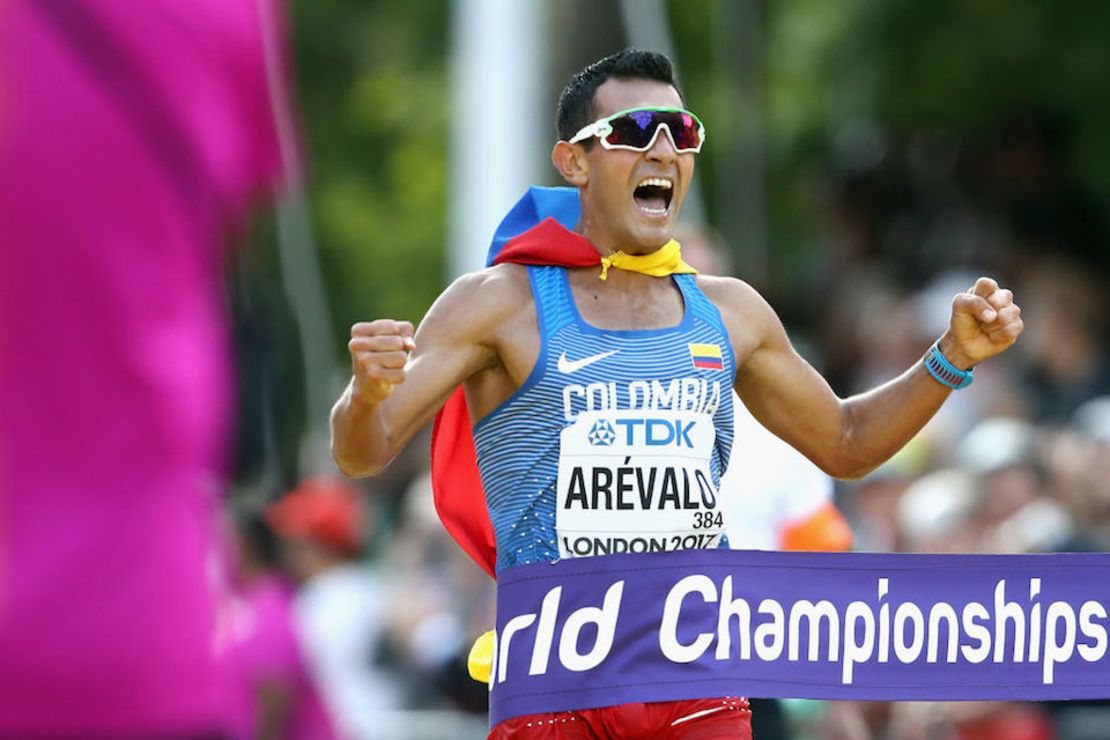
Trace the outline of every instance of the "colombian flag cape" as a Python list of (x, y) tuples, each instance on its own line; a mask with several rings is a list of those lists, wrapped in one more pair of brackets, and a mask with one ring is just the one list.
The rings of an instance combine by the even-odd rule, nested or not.
[[(463, 389), (460, 385), (437, 415), (433, 424), (431, 451), (431, 475), (436, 509), (446, 529), (456, 541), (491, 577), (495, 577), (496, 549), (493, 530), (478, 469), (470, 419)], [(581, 267), (600, 265), (600, 255), (587, 239), (571, 231), (581, 215), (577, 190), (568, 187), (553, 188), (533, 187), (514, 206), (496, 230), (486, 261), (487, 266), (503, 263)]]

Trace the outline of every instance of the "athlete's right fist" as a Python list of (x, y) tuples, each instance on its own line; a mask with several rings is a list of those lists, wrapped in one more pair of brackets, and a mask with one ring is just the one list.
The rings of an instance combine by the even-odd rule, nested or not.
[(381, 319), (370, 322), (362, 322), (353, 324), (348, 348), (351, 356), (353, 377), (352, 386), (352, 396), (358, 400), (372, 404), (379, 403), (391, 394), (394, 386), (403, 382), (405, 378), (404, 368), (409, 354), (414, 348), (414, 327), (410, 322)]

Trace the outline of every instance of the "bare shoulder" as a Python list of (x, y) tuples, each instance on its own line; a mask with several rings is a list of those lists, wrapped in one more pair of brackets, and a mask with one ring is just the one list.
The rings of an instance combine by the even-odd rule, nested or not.
[(531, 291), (526, 269), (520, 265), (502, 264), (460, 276), (439, 297), (428, 312), (421, 326), (429, 324), (443, 327), (445, 331), (457, 332), (474, 337), (484, 335), (489, 327), (499, 324), (531, 306)]
[(765, 320), (774, 316), (773, 310), (768, 303), (751, 285), (736, 277), (704, 275), (699, 274), (696, 279), (699, 287), (712, 302), (718, 307), (727, 323), (736, 320), (750, 321), (757, 319)]
[(777, 315), (769, 304), (752, 286), (737, 278), (732, 277), (697, 275), (697, 284), (719, 310), (739, 364), (744, 365), (755, 351), (762, 347), (781, 344), (786, 341), (784, 329)]
[(525, 266), (513, 264), (500, 264), (460, 276), (444, 291), (442, 298), (467, 302), (498, 305), (507, 302), (530, 297), (530, 287)]

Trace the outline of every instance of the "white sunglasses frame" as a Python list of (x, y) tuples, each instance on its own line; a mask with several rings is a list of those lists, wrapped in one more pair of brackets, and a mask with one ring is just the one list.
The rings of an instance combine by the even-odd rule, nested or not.
[[(581, 142), (592, 137), (597, 137), (604, 149), (611, 150), (615, 149), (642, 152), (648, 151), (655, 145), (660, 129), (664, 129), (667, 136), (676, 153), (700, 153), (706, 139), (706, 131), (704, 125), (698, 117), (690, 111), (682, 108), (660, 107), (637, 107), (620, 111), (611, 115), (588, 124), (579, 130), (568, 142), (572, 144)], [(658, 124), (648, 144), (644, 147), (638, 147), (622, 144), (612, 144), (605, 139), (613, 130), (611, 121), (636, 111), (673, 112), (688, 114), (698, 123), (699, 143), (696, 148), (679, 149), (675, 142), (669, 126), (665, 123)]]

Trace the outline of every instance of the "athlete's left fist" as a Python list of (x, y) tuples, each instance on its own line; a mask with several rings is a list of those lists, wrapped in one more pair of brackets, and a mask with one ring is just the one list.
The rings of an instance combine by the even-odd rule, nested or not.
[(940, 349), (951, 362), (961, 369), (968, 369), (1004, 351), (1014, 343), (1023, 330), (1020, 307), (1014, 302), (1012, 292), (999, 286), (995, 280), (987, 277), (980, 277), (971, 289), (954, 297), (949, 329), (941, 340)]

